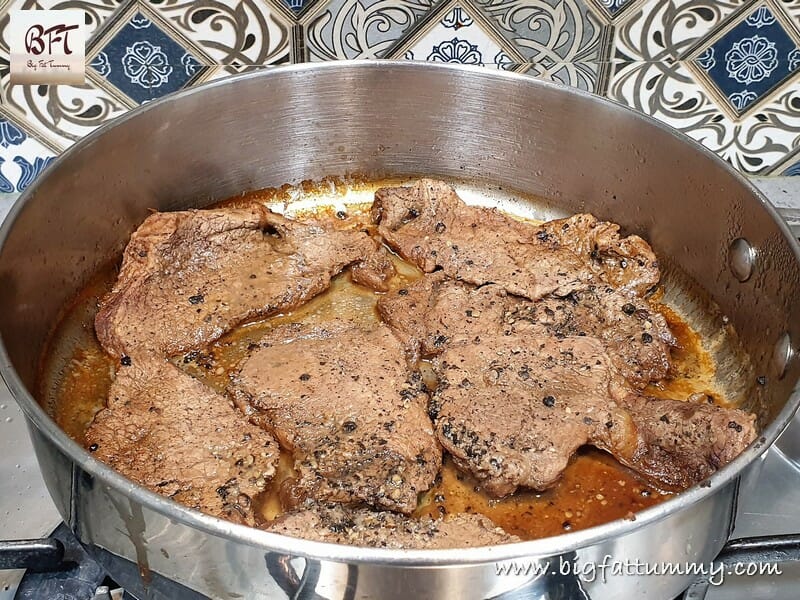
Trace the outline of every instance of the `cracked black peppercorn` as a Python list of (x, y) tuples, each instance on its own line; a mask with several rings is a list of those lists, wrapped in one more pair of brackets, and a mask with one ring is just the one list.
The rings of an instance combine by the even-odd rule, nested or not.
[(742, 425), (734, 421), (730, 421), (728, 424), (728, 428), (733, 429), (738, 433), (742, 431), (743, 429)]
[(544, 397), (542, 401), (545, 406), (549, 407), (553, 407), (555, 403), (555, 398), (551, 395), (549, 395)]
[(98, 448), (99, 447), (97, 443), (94, 443), (90, 445), (88, 449), (91, 452), (95, 452)]
[(357, 427), (356, 423), (352, 421), (347, 421), (343, 423), (342, 428), (346, 433), (350, 433), (354, 431)]
[(644, 344), (648, 344), (652, 342), (653, 338), (651, 334), (645, 332), (645, 333), (642, 334), (641, 339)]
[(306, 373), (304, 373), (300, 375), (299, 379), (302, 381), (307, 381), (311, 378), (310, 374)]
[(335, 216), (339, 219), (343, 220), (347, 218), (347, 214), (345, 211), (341, 210), (340, 210), (338, 211), (337, 211)]
[(636, 309), (634, 305), (630, 303), (627, 303), (622, 306), (622, 310), (625, 314), (629, 315), (633, 315), (636, 311)]
[(189, 297), (189, 303), (193, 305), (196, 305), (204, 302), (204, 297), (202, 294), (198, 294)]
[(120, 360), (121, 365), (124, 366), (131, 366), (132, 362), (132, 360), (129, 356), (125, 355), (123, 355)]

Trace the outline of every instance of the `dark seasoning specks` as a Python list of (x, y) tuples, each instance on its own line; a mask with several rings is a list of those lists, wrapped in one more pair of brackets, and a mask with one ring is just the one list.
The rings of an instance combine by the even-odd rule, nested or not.
[[(527, 540), (585, 528), (619, 518), (633, 518), (636, 512), (660, 502), (671, 495), (651, 487), (604, 452), (587, 448), (579, 451), (554, 488), (542, 493), (520, 492), (502, 500), (491, 499), (481, 491), (476, 480), (458, 471), (448, 457), (432, 489), (420, 495), (416, 516), (471, 512), (484, 514), (502, 528)], [(117, 274), (113, 265), (101, 272), (73, 303), (54, 335), (43, 363), (40, 398), (62, 428), (79, 443), (94, 415), (102, 406), (116, 365), (101, 349), (92, 331), (97, 299), (109, 289)], [(205, 348), (174, 357), (174, 364), (219, 391), (224, 391), (232, 371), (247, 353), (257, 347), (264, 334), (277, 325), (298, 321), (322, 323), (335, 318), (351, 319), (368, 327), (377, 322), (376, 302), (378, 293), (352, 283), (348, 272), (335, 278), (330, 289), (294, 312), (243, 325)], [(402, 184), (407, 181), (349, 181), (329, 179), (319, 183), (259, 191), (228, 199), (220, 204), (231, 205), (257, 200), (295, 215), (323, 210), (343, 226), (371, 227), (367, 209), (377, 186)], [(711, 401), (726, 403), (715, 384), (715, 366), (699, 335), (673, 309), (659, 304), (680, 344), (673, 354), (675, 377), (646, 391), (653, 396), (684, 398), (693, 393), (707, 394)], [(262, 519), (271, 520), (282, 511), (277, 490), (282, 480), (292, 475), (292, 465), (287, 453), (282, 453), (278, 474), (270, 489), (258, 501)], [(506, 196), (501, 206), (511, 214), (538, 221), (551, 216), (543, 202), (524, 203)], [(417, 268), (394, 257), (398, 275), (392, 282), (393, 289), (403, 288), (422, 275)], [(467, 202), (487, 205), (497, 193), (496, 189), (458, 189)], [(423, 363), (421, 372), (427, 385), (434, 385), (431, 370)], [(540, 399), (545, 406), (554, 406), (558, 398), (547, 396)], [(204, 298), (198, 295), (187, 299), (192, 304), (201, 304)], [(357, 423), (345, 423), (344, 427), (356, 427)]]

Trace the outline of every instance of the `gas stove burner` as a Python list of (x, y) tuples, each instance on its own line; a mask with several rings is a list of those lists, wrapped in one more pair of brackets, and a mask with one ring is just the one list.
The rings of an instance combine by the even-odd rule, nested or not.
[(107, 577), (104, 569), (90, 557), (66, 525), (62, 523), (51, 535), (50, 539), (60, 541), (64, 549), (63, 561), (60, 569), (39, 571), (35, 569), (28, 570), (20, 583), (14, 600), (37, 600), (48, 599), (81, 600), (136, 600), (119, 587), (114, 581)]

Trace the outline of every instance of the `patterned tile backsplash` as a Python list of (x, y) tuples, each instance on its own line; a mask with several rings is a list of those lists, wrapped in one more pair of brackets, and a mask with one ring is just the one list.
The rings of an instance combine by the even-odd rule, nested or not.
[[(138, 105), (186, 87), (239, 72), (276, 64), (343, 59), (383, 58), (464, 63), (518, 72), (595, 92), (658, 118), (693, 137), (748, 175), (800, 175), (800, 0), (9, 0), (0, 0), (0, 192), (23, 191), (57, 154), (100, 125)], [(89, 37), (86, 50), (88, 69), (84, 86), (10, 85), (7, 35), (10, 9), (29, 9), (79, 8), (85, 11)]]

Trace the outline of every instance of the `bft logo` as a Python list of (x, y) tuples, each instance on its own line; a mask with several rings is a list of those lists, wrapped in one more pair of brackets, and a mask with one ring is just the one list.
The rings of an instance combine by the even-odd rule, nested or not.
[(70, 31), (79, 29), (79, 25), (73, 25), (59, 24), (46, 29), (41, 25), (36, 24), (29, 28), (25, 36), (25, 47), (27, 52), (38, 56), (44, 53), (53, 54), (53, 47), (55, 43), (57, 50), (60, 43), (60, 49), (65, 55), (69, 55), (73, 53), (69, 46), (69, 35)]
[(84, 14), (82, 10), (67, 9), (63, 10), (16, 10), (10, 12), (9, 38), (11, 54), (11, 84), (83, 84), (85, 79), (85, 45)]

